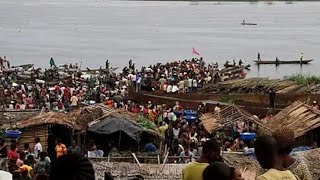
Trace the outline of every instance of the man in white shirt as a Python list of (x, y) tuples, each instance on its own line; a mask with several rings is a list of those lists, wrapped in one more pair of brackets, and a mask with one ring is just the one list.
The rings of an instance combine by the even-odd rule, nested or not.
[(177, 85), (173, 85), (172, 90), (173, 94), (174, 93), (178, 92), (179, 89)]
[(136, 79), (136, 92), (142, 91), (141, 90), (141, 83), (142, 79), (141, 75), (138, 75)]
[(177, 123), (173, 129), (173, 134), (174, 138), (178, 138), (180, 133), (180, 127), (179, 129), (178, 125)]
[(172, 85), (169, 84), (167, 87), (167, 88), (166, 92), (169, 93), (171, 93), (173, 88)]
[(193, 92), (196, 92), (197, 88), (198, 84), (197, 86), (197, 80), (195, 79), (193, 79), (192, 84), (193, 88)]
[(0, 170), (0, 180), (12, 180), (12, 174), (6, 171)]
[(193, 82), (192, 78), (189, 77), (188, 80), (188, 87), (189, 93), (192, 92), (192, 82)]
[(185, 86), (184, 81), (185, 80), (182, 80), (178, 83), (179, 93), (184, 93)]
[(38, 137), (37, 136), (35, 140), (36, 146), (35, 144), (34, 150), (35, 158), (39, 158), (39, 156), (42, 151), (42, 146), (40, 142), (40, 138)]

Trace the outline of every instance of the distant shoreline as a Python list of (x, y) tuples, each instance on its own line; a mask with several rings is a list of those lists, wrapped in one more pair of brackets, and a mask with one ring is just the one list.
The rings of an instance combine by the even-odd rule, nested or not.
[(270, 3), (275, 2), (293, 2), (291, 3), (296, 2), (320, 2), (320, 0), (296, 0), (292, 1), (288, 0), (279, 0), (275, 1), (263, 0), (134, 0), (137, 1), (181, 1), (198, 2), (211, 2), (209, 1), (216, 2), (272, 2)]

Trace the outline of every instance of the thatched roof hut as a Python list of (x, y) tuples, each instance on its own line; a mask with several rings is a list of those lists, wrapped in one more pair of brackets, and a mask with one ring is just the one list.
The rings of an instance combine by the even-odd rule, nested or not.
[[(265, 124), (269, 129), (263, 129), (263, 133), (270, 134), (276, 130), (280, 128), (290, 128), (295, 132), (295, 136), (298, 140), (298, 144), (305, 145), (309, 144), (313, 139), (313, 133), (315, 137), (319, 135), (317, 131), (312, 132), (320, 127), (320, 111), (312, 109), (312, 107), (306, 104), (299, 101), (296, 101), (277, 114), (269, 121)], [(308, 135), (308, 137), (304, 136)]]
[(51, 112), (43, 112), (36, 116), (32, 117), (16, 122), (15, 126), (22, 131), (19, 141), (21, 146), (25, 143), (29, 143), (32, 147), (34, 144), (35, 137), (39, 137), (42, 145), (44, 149), (50, 149), (54, 144), (56, 138), (61, 138), (66, 145), (68, 145), (76, 132), (85, 132), (87, 127), (88, 122), (90, 122), (102, 116), (102, 110), (97, 108), (80, 108), (69, 113)]
[(320, 127), (320, 111), (318, 110), (313, 110), (310, 106), (299, 101), (296, 101), (273, 117), (273, 118), (265, 124), (273, 131), (277, 130), (277, 129), (285, 127), (293, 129), (295, 132), (295, 136), (296, 138), (301, 136), (305, 134), (309, 131), (317, 128)]
[(69, 113), (53, 112), (45, 112), (33, 117), (17, 122), (16, 125), (18, 129), (28, 128), (28, 127), (41, 125), (46, 124), (57, 124), (64, 125), (76, 130), (81, 130), (85, 129), (88, 123), (102, 116), (102, 110), (100, 109), (86, 108), (82, 108), (77, 110), (76, 110)]
[(227, 126), (231, 125), (237, 122), (237, 121), (250, 122), (254, 123), (261, 127), (269, 129), (259, 120), (259, 119), (243, 109), (234, 105), (230, 105), (223, 108), (222, 108), (220, 113), (209, 113), (203, 114), (200, 118), (201, 122), (206, 130), (209, 132), (211, 132), (214, 130), (220, 129)]
[(30, 109), (28, 110), (1, 110), (0, 113), (0, 123), (1, 125), (6, 124), (14, 124), (19, 121), (22, 120), (35, 116), (39, 114), (41, 110), (39, 109)]

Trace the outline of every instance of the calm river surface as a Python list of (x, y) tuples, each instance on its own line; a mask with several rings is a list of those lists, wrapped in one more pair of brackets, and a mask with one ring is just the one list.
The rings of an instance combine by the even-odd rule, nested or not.
[[(0, 56), (6, 55), (14, 64), (33, 63), (40, 67), (47, 67), (51, 55), (55, 59), (57, 64), (82, 61), (82, 67), (98, 67), (104, 64), (105, 60), (109, 59), (113, 67), (126, 65), (131, 57), (136, 63), (138, 67), (151, 64), (192, 57), (191, 51), (192, 47), (196, 48), (203, 57), (209, 62), (217, 61), (222, 64), (227, 59), (244, 59), (246, 63), (252, 63), (252, 69), (248, 76), (270, 77), (277, 78), (296, 73), (300, 73), (320, 75), (320, 2), (295, 2), (289, 5), (282, 2), (274, 2), (271, 6), (263, 2), (254, 4), (225, 2), (219, 5), (215, 2), (200, 2), (196, 4), (189, 2), (161, 2), (86, 0), (0, 0)], [(300, 53), (304, 53), (306, 59), (311, 58), (315, 59), (312, 64), (301, 67), (297, 65), (263, 66), (258, 69), (251, 60), (256, 59), (257, 51), (261, 53), (262, 59), (274, 60), (276, 56), (284, 60), (292, 60), (299, 59)], [(249, 22), (258, 23), (258, 26), (240, 26), (243, 19)]]

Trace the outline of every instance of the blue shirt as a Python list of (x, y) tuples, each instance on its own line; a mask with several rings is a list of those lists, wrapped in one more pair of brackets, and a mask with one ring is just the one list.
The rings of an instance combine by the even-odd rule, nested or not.
[(156, 152), (157, 150), (156, 146), (154, 144), (150, 143), (149, 143), (145, 145), (144, 151), (147, 152)]

